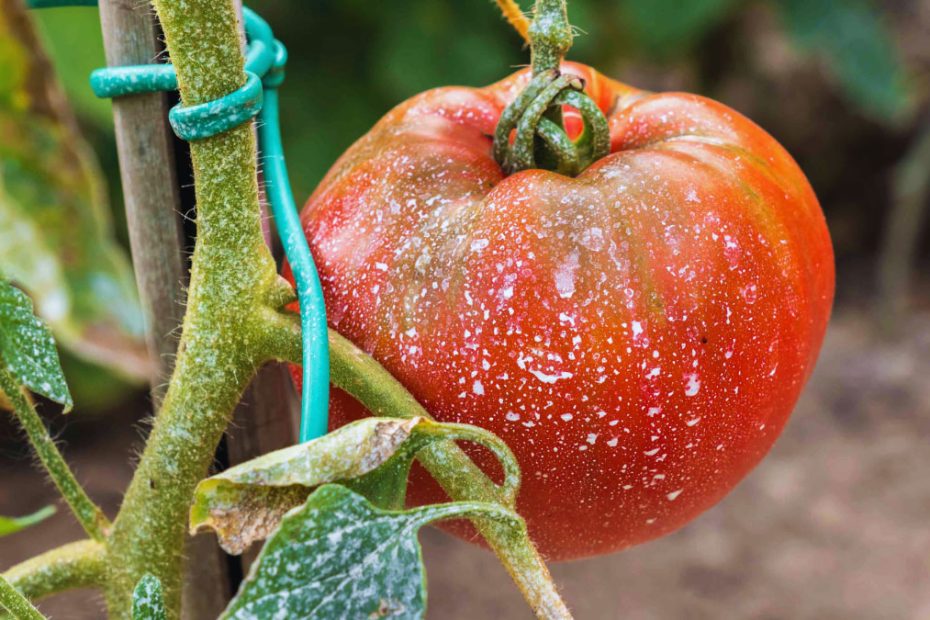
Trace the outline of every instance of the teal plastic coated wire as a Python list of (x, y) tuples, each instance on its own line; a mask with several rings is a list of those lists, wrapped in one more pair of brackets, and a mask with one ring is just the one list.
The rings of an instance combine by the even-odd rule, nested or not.
[[(300, 441), (304, 442), (326, 434), (328, 427), (329, 380), (328, 332), (322, 288), (298, 215), (291, 189), (281, 140), (277, 90), (283, 81), (287, 54), (285, 46), (275, 39), (269, 25), (251, 9), (243, 8), (243, 14), (248, 42), (245, 65), (247, 80), (242, 87), (219, 99), (194, 106), (176, 106), (168, 113), (171, 126), (180, 138), (189, 141), (204, 139), (235, 128), (258, 114), (258, 129), (266, 189), (279, 236), (294, 275), (300, 307), (302, 334), (303, 390), (301, 408)], [(91, 87), (96, 96), (105, 98), (178, 89), (176, 73), (170, 63), (97, 69), (90, 76)], [(96, 6), (96, 0), (30, 0), (30, 8), (48, 8), (60, 6)]]

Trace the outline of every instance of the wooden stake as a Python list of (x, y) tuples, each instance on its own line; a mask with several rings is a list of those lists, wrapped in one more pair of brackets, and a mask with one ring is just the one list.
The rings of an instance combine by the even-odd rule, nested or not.
[[(183, 315), (184, 284), (186, 277), (182, 247), (183, 234), (179, 217), (180, 203), (171, 131), (167, 123), (167, 100), (163, 93), (153, 93), (115, 98), (112, 103), (116, 138), (134, 269), (146, 320), (149, 351), (157, 365), (156, 376), (152, 378), (152, 395), (157, 409), (164, 394), (173, 365), (180, 325)], [(99, 6), (107, 63), (112, 66), (154, 63), (160, 50), (156, 34), (153, 12), (148, 3), (137, 0), (101, 0)]]

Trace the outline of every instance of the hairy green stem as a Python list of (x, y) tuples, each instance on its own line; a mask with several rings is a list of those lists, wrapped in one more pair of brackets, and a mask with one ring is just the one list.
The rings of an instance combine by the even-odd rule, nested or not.
[(2, 575), (17, 590), (30, 600), (39, 600), (49, 595), (71, 589), (103, 586), (106, 575), (104, 555), (104, 547), (101, 543), (90, 540), (81, 540), (53, 549), (12, 567)]
[(549, 70), (559, 69), (562, 60), (571, 47), (573, 35), (567, 14), (566, 0), (537, 0), (534, 9), (534, 18), (528, 30), (532, 56), (532, 68), (534, 76)]
[[(108, 541), (108, 607), (113, 618), (129, 618), (133, 588), (144, 573), (153, 573), (162, 583), (169, 617), (177, 618), (180, 606), (182, 553), (188, 509), (195, 484), (206, 475), (232, 411), (259, 365), (266, 359), (263, 308), (279, 285), (275, 265), (262, 237), (256, 169), (256, 145), (251, 123), (219, 135), (191, 143), (197, 205), (197, 234), (187, 306), (175, 369), (166, 395)], [(214, 100), (240, 87), (245, 81), (235, 10), (230, 0), (154, 0), (179, 82), (182, 104), (190, 106)]]
[[(352, 395), (375, 416), (406, 418), (417, 417), (432, 418), (403, 385), (372, 357), (335, 331), (329, 330), (329, 340), (332, 383)], [(476, 518), (474, 522), (476, 528), (487, 541), (517, 585), (538, 618), (551, 619), (572, 618), (570, 613), (558, 593), (547, 567), (527, 536), (515, 537), (512, 527), (500, 521)], [(452, 441), (441, 441), (432, 444), (420, 452), (417, 458), (453, 500), (487, 502), (508, 505), (512, 500)], [(295, 316), (281, 315), (273, 328), (278, 333), (276, 356), (300, 363), (300, 328)]]
[(105, 515), (88, 496), (77, 480), (55, 444), (29, 398), (10, 372), (0, 366), (0, 391), (6, 394), (13, 408), (15, 415), (28, 437), (29, 441), (47, 472), (85, 531), (91, 538), (101, 541), (105, 539), (109, 523)]
[(11, 613), (16, 620), (44, 620), (42, 614), (20, 593), (9, 584), (4, 578), (0, 577), (0, 609), (4, 609)]

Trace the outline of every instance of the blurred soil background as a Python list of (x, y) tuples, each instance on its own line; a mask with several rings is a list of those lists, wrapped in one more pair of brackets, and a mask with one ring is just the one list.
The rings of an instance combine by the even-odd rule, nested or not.
[[(577, 619), (929, 619), (930, 609), (930, 281), (926, 276), (930, 169), (930, 0), (569, 0), (570, 17), (580, 32), (569, 58), (595, 65), (605, 74), (643, 88), (688, 90), (720, 99), (758, 122), (787, 147), (810, 177), (826, 212), (837, 253), (838, 294), (834, 317), (816, 370), (784, 435), (761, 465), (722, 503), (676, 534), (608, 557), (551, 567)], [(337, 156), (391, 106), (419, 91), (444, 84), (482, 85), (502, 77), (529, 58), (489, 0), (394, 0), (390, 2), (269, 0), (254, 4), (291, 51), (287, 80), (282, 90), (282, 124), (295, 195), (307, 196)], [(82, 482), (111, 515), (116, 511), (151, 414), (147, 393), (75, 358), (65, 363), (79, 406), (65, 419), (46, 406), (47, 420)], [(429, 581), (429, 619), (530, 618), (521, 597), (492, 555), (430, 529), (422, 534)], [(88, 70), (104, 64), (97, 19), (92, 9), (61, 9), (37, 16), (61, 78), (107, 176), (120, 236), (125, 237), (109, 103), (93, 99), (86, 82)], [(43, 480), (17, 430), (0, 419), (0, 515), (27, 514), (57, 500), (53, 488)], [(0, 541), (0, 570), (81, 534), (62, 506), (55, 518)], [(39, 606), (55, 619), (102, 618), (102, 601), (85, 592), (53, 597)]]

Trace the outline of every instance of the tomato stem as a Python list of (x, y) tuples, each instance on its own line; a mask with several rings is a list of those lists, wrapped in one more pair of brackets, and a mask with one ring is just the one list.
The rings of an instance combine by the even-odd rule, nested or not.
[[(506, 108), (499, 121), (494, 137), (494, 156), (506, 173), (510, 174), (531, 168), (543, 168), (574, 177), (592, 163), (609, 152), (609, 131), (604, 115), (584, 92), (584, 82), (579, 77), (561, 73), (562, 59), (571, 47), (573, 35), (568, 19), (565, 0), (536, 0), (534, 19), (528, 30), (531, 49), (533, 78), (522, 93)], [(562, 109), (563, 105), (569, 105), (577, 109), (582, 118), (584, 129), (581, 135), (571, 139), (565, 130)]]
[(573, 36), (567, 13), (566, 0), (537, 0), (534, 11), (534, 18), (529, 28), (529, 37), (531, 49), (533, 75), (537, 76), (546, 71), (559, 69), (562, 60), (571, 47)]

